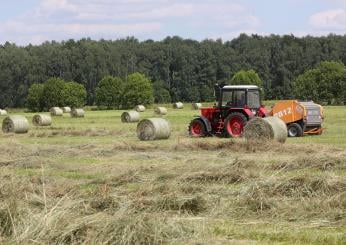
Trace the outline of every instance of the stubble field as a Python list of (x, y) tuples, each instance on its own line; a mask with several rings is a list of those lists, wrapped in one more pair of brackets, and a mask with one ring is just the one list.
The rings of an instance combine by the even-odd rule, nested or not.
[[(86, 118), (71, 118), (67, 115), (61, 118), (55, 118), (52, 127), (43, 129), (31, 126), (29, 133), (24, 135), (0, 134), (0, 243), (9, 244), (205, 244), (270, 244), (274, 243), (291, 244), (343, 244), (346, 239), (346, 107), (326, 107), (325, 131), (323, 135), (289, 139), (286, 144), (266, 143), (251, 146), (242, 140), (212, 138), (192, 139), (188, 137), (187, 126), (192, 117), (199, 113), (188, 108), (181, 110), (170, 109), (166, 118), (172, 123), (172, 134), (169, 140), (142, 142), (136, 138), (136, 124), (122, 124), (120, 120), (121, 111), (86, 111)], [(142, 118), (154, 117), (153, 111), (149, 109), (142, 114)], [(24, 114), (30, 121), (33, 114), (12, 110), (12, 114)]]

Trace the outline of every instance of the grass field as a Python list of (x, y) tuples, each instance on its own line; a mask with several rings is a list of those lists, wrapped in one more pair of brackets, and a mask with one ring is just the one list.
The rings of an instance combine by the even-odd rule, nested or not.
[[(9, 244), (203, 244), (270, 244), (274, 243), (289, 244), (344, 244), (346, 240), (346, 107), (326, 107), (325, 131), (323, 135), (289, 139), (286, 144), (266, 143), (259, 145), (250, 145), (242, 140), (212, 138), (192, 139), (188, 137), (187, 126), (192, 117), (199, 113), (188, 108), (181, 110), (170, 109), (167, 118), (172, 124), (172, 134), (169, 140), (146, 142), (140, 142), (136, 136), (136, 124), (121, 124), (120, 119), (121, 111), (86, 111), (86, 118), (55, 117), (53, 126), (45, 129), (32, 127), (26, 135), (0, 134), (0, 243)], [(143, 118), (154, 116), (151, 109), (142, 114)], [(33, 114), (13, 111), (17, 114), (25, 114), (30, 121)]]

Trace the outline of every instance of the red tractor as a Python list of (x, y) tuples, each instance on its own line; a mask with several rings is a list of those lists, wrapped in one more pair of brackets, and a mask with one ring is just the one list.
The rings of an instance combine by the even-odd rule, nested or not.
[(204, 137), (214, 135), (228, 137), (242, 137), (244, 127), (249, 120), (254, 117), (265, 117), (268, 113), (262, 104), (261, 106), (261, 92), (259, 87), (251, 85), (220, 85), (216, 84), (214, 89), (215, 89), (216, 102), (214, 107), (206, 108), (201, 108), (201, 115), (195, 118), (190, 122), (189, 129), (189, 135), (196, 137)]

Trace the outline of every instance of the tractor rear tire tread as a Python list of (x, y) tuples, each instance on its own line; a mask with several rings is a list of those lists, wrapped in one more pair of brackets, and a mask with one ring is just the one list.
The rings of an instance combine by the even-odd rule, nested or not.
[[(225, 125), (224, 128), (224, 133), (225, 137), (226, 137), (230, 138), (234, 136), (229, 132), (228, 131), (227, 127), (228, 123), (233, 117), (237, 117), (241, 118), (241, 119), (243, 122), (243, 128), (244, 128), (248, 120), (248, 119), (243, 113), (239, 112), (233, 112), (231, 113), (226, 117), (224, 125)], [(240, 138), (243, 134), (243, 131), (240, 136)]]

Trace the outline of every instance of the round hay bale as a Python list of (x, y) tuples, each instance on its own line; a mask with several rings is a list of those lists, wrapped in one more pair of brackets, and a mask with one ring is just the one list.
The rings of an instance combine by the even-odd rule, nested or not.
[(63, 113), (70, 113), (71, 112), (71, 108), (69, 107), (62, 107)]
[(158, 107), (155, 109), (155, 113), (159, 115), (166, 115), (167, 113), (167, 108), (163, 107)]
[(63, 110), (61, 108), (57, 107), (52, 107), (50, 110), (51, 115), (54, 116), (63, 116)]
[(7, 111), (5, 110), (0, 109), (0, 116), (6, 116), (7, 115)]
[(85, 113), (84, 109), (78, 108), (80, 109), (73, 108), (75, 109), (72, 109), (70, 113), (71, 117), (84, 117)]
[(52, 119), (50, 115), (41, 114), (37, 114), (36, 116), (35, 114), (32, 120), (33, 125), (36, 126), (50, 126), (52, 123)]
[(135, 111), (140, 112), (144, 112), (146, 109), (144, 105), (137, 105), (134, 109)]
[(143, 141), (154, 140), (163, 139), (167, 139), (170, 137), (171, 131), (170, 123), (166, 120), (162, 118), (148, 118), (150, 119), (145, 119), (140, 121), (137, 126), (137, 135), (139, 139)]
[(255, 118), (250, 120), (246, 125), (244, 129), (244, 135), (247, 141), (261, 141), (274, 140), (283, 143), (286, 141), (287, 137), (287, 127), (285, 123), (280, 119), (277, 117), (271, 117), (261, 118), (257, 117)]
[(184, 106), (182, 102), (175, 102), (177, 103), (173, 103), (173, 108), (176, 109), (183, 109)]
[(202, 106), (202, 104), (200, 103), (192, 103), (192, 109), (195, 110), (199, 110)]
[(23, 133), (27, 133), (29, 128), (29, 124), (27, 119), (23, 116), (18, 115), (14, 115), (12, 116), (7, 117), (3, 120), (2, 127), (2, 131), (5, 133), (19, 133), (17, 134)]
[(123, 112), (121, 116), (121, 120), (123, 123), (127, 123), (138, 122), (140, 120), (140, 116), (139, 112), (135, 111), (129, 111), (127, 112)]

